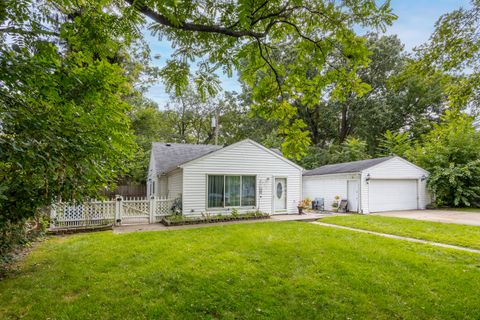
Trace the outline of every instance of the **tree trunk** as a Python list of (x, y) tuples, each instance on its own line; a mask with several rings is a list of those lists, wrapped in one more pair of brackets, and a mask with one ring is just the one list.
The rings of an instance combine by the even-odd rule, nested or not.
[(349, 134), (348, 121), (347, 116), (348, 118), (348, 106), (349, 105), (345, 104), (342, 106), (341, 115), (340, 127), (339, 138), (339, 142), (342, 143), (344, 142), (348, 135)]

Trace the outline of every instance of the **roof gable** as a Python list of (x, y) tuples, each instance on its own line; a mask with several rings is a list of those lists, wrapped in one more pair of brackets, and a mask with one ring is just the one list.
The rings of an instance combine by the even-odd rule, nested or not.
[(152, 152), (157, 174), (167, 173), (175, 169), (180, 165), (221, 149), (223, 146), (215, 145), (191, 144), (168, 143), (158, 142), (154, 142), (152, 145)]
[(303, 175), (308, 176), (322, 175), (344, 173), (357, 173), (362, 171), (394, 158), (395, 157), (384, 157), (380, 158), (376, 158), (372, 159), (349, 162), (341, 163), (322, 166), (311, 170), (306, 171)]
[(241, 144), (249, 143), (263, 151), (268, 153), (276, 157), (294, 167), (301, 170), (305, 170), (302, 167), (282, 156), (280, 151), (276, 149), (269, 149), (258, 143), (250, 139), (245, 139), (240, 141), (223, 148), (215, 152), (210, 154), (210, 153), (187, 162), (181, 165), (183, 167), (200, 160), (205, 159), (221, 152), (225, 152), (236, 147)]
[[(387, 161), (399, 160), (397, 161), (403, 162), (403, 163), (419, 170), (425, 173), (425, 174), (429, 174), (430, 173), (426, 170), (407, 160), (399, 156), (393, 156)], [(374, 169), (382, 165), (382, 163), (380, 163), (378, 164), (368, 168), (369, 169)]]

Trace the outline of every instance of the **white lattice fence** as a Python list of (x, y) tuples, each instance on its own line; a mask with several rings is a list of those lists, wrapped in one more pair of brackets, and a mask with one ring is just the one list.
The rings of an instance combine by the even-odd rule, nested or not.
[(142, 224), (149, 223), (150, 219), (150, 202), (152, 201), (145, 198), (126, 198), (121, 200), (121, 224)]
[(64, 228), (69, 227), (73, 228), (80, 227), (106, 225), (113, 224), (115, 219), (116, 207), (115, 201), (107, 201), (103, 202), (97, 201), (87, 202), (81, 204), (59, 203), (53, 206), (51, 217), (52, 227), (57, 228)]
[(69, 203), (58, 203), (53, 206), (51, 213), (51, 228), (75, 228), (93, 226), (109, 225), (114, 224), (118, 225), (127, 224), (139, 224), (154, 223), (159, 221), (164, 217), (172, 214), (173, 199), (157, 198), (140, 198), (142, 197), (128, 198), (118, 197), (113, 201), (92, 201), (74, 205)]
[(155, 199), (154, 206), (154, 216), (155, 222), (159, 221), (164, 217), (172, 214), (172, 207), (175, 201), (174, 199)]

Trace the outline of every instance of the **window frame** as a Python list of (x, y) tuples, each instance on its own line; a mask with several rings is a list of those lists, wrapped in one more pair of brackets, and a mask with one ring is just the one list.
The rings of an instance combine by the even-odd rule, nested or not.
[[(206, 197), (205, 195), (206, 206), (205, 206), (207, 210), (219, 210), (219, 211), (227, 209), (256, 209), (258, 201), (257, 174), (236, 174), (228, 173), (230, 174), (216, 173), (207, 173), (206, 176)], [(209, 207), (209, 176), (223, 176), (223, 207)], [(225, 194), (226, 188), (226, 176), (233, 176), (240, 177), (240, 206), (226, 206)], [(243, 184), (243, 176), (254, 177), (255, 179), (255, 205), (242, 206)]]

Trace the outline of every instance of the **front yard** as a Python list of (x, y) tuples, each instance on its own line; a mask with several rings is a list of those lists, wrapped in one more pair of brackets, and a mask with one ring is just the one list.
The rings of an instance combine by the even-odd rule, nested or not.
[(475, 249), (480, 249), (480, 227), (427, 221), (416, 220), (405, 218), (388, 217), (369, 215), (349, 215), (347, 216), (338, 216), (323, 218), (321, 222), (339, 225), (366, 230), (403, 236), (461, 246), (468, 247)]
[(0, 319), (31, 319), (195, 319), (199, 318), (246, 319), (316, 319), (320, 318), (357, 319), (373, 318), (378, 319), (479, 319), (480, 255), (320, 226), (301, 222), (266, 222), (253, 224), (220, 226), (188, 230), (118, 234), (106, 232), (52, 238), (38, 245), (20, 265), (17, 272), (0, 282)]

